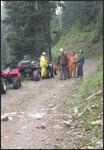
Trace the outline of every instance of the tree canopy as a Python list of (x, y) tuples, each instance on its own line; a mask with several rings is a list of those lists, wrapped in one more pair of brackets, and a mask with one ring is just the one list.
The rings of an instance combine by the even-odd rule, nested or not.
[(33, 57), (36, 58), (38, 57), (41, 50), (45, 50), (48, 49), (49, 55), (51, 58), (51, 46), (50, 27), (50, 23), (52, 15), (55, 10), (56, 7), (54, 2), (46, 1), (5, 1), (4, 4), (5, 7), (8, 15), (3, 21), (6, 25), (10, 25), (11, 29), (12, 29), (10, 33), (7, 36), (7, 42), (9, 43), (11, 50), (12, 48), (12, 52), (11, 54), (15, 56), (18, 62), (25, 54), (29, 54)]
[(86, 25), (90, 23), (92, 21), (97, 17), (99, 16), (102, 21), (103, 16), (102, 18), (102, 16), (103, 12), (102, 14), (103, 7), (102, 9), (103, 5), (103, 1), (64, 1), (64, 10), (62, 16), (62, 26), (63, 30), (68, 30), (66, 29), (70, 27), (74, 24), (77, 24), (77, 26), (81, 27), (81, 28)]

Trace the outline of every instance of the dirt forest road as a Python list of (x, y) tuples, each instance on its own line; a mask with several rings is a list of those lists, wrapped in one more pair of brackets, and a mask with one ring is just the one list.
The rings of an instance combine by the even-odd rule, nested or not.
[[(21, 88), (17, 90), (13, 90), (13, 89), (8, 90), (6, 95), (1, 95), (1, 116), (4, 114), (8, 113), (9, 119), (9, 121), (1, 122), (1, 149), (51, 149), (74, 148), (74, 146), (69, 143), (70, 147), (67, 147), (67, 145), (64, 145), (63, 134), (63, 114), (57, 109), (61, 99), (63, 97), (68, 93), (69, 93), (72, 86), (76, 81), (77, 83), (77, 79), (73, 79), (62, 81), (60, 81), (58, 75), (54, 78), (45, 80), (40, 80), (39, 82), (33, 81), (24, 81)], [(84, 76), (90, 75), (96, 68), (96, 64), (97, 65), (94, 61), (90, 60), (86, 60), (86, 62), (84, 67), (85, 73), (84, 71)]]

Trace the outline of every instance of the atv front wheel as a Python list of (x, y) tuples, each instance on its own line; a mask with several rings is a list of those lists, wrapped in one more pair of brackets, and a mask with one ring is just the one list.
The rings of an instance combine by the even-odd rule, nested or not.
[(2, 79), (1, 80), (1, 94), (6, 94), (7, 88), (6, 82)]
[(22, 85), (20, 80), (19, 83), (19, 87), (23, 86)]
[(38, 69), (35, 69), (32, 74), (32, 79), (35, 81), (39, 81), (40, 80), (40, 76), (39, 71)]
[(14, 89), (18, 89), (20, 86), (19, 79), (16, 77), (14, 77), (13, 80), (13, 87)]

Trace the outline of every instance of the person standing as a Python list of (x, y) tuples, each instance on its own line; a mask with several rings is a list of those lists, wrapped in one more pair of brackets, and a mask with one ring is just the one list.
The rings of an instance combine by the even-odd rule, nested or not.
[(68, 79), (72, 78), (71, 77), (71, 66), (72, 68), (71, 64), (71, 60), (70, 56), (68, 52), (68, 50), (66, 50), (65, 55), (66, 53), (67, 60), (67, 64), (66, 68), (67, 66), (67, 71)]
[(60, 52), (57, 59), (57, 66), (59, 66), (60, 74), (60, 80), (64, 80), (62, 79), (66, 80), (67, 78), (67, 66), (66, 68), (67, 64), (67, 58), (64, 52), (64, 49), (62, 48), (61, 47)]
[(78, 58), (76, 62), (77, 62), (77, 77), (79, 77), (83, 79), (83, 66), (85, 61), (85, 57), (82, 50), (81, 51), (80, 49)]
[(46, 77), (47, 72), (48, 62), (46, 55), (46, 52), (42, 52), (42, 54), (40, 58), (40, 62), (41, 72), (41, 78), (45, 79)]
[(76, 48), (75, 53), (76, 61), (78, 58), (78, 48), (77, 50)]
[[(78, 58), (78, 49), (76, 49), (75, 52), (75, 57), (77, 61)], [(77, 76), (77, 62), (76, 65), (76, 72), (75, 70), (76, 74), (76, 78)]]
[(72, 64), (72, 77), (75, 78), (76, 78), (76, 55), (74, 54), (76, 54), (74, 50), (72, 54), (72, 60), (71, 58)]

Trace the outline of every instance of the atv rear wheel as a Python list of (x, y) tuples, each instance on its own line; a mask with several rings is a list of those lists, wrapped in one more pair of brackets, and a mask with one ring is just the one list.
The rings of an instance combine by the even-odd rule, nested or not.
[(14, 77), (13, 80), (13, 87), (14, 89), (18, 89), (20, 86), (19, 79), (16, 77)]
[(47, 78), (49, 79), (54, 77), (53, 70), (50, 66), (47, 68), (47, 72), (46, 77)]
[(20, 80), (19, 83), (19, 87), (23, 86), (22, 85)]
[(6, 94), (7, 88), (6, 82), (2, 79), (1, 80), (1, 94)]
[(40, 76), (39, 71), (38, 69), (35, 69), (32, 74), (32, 79), (35, 81), (39, 81), (40, 80)]

